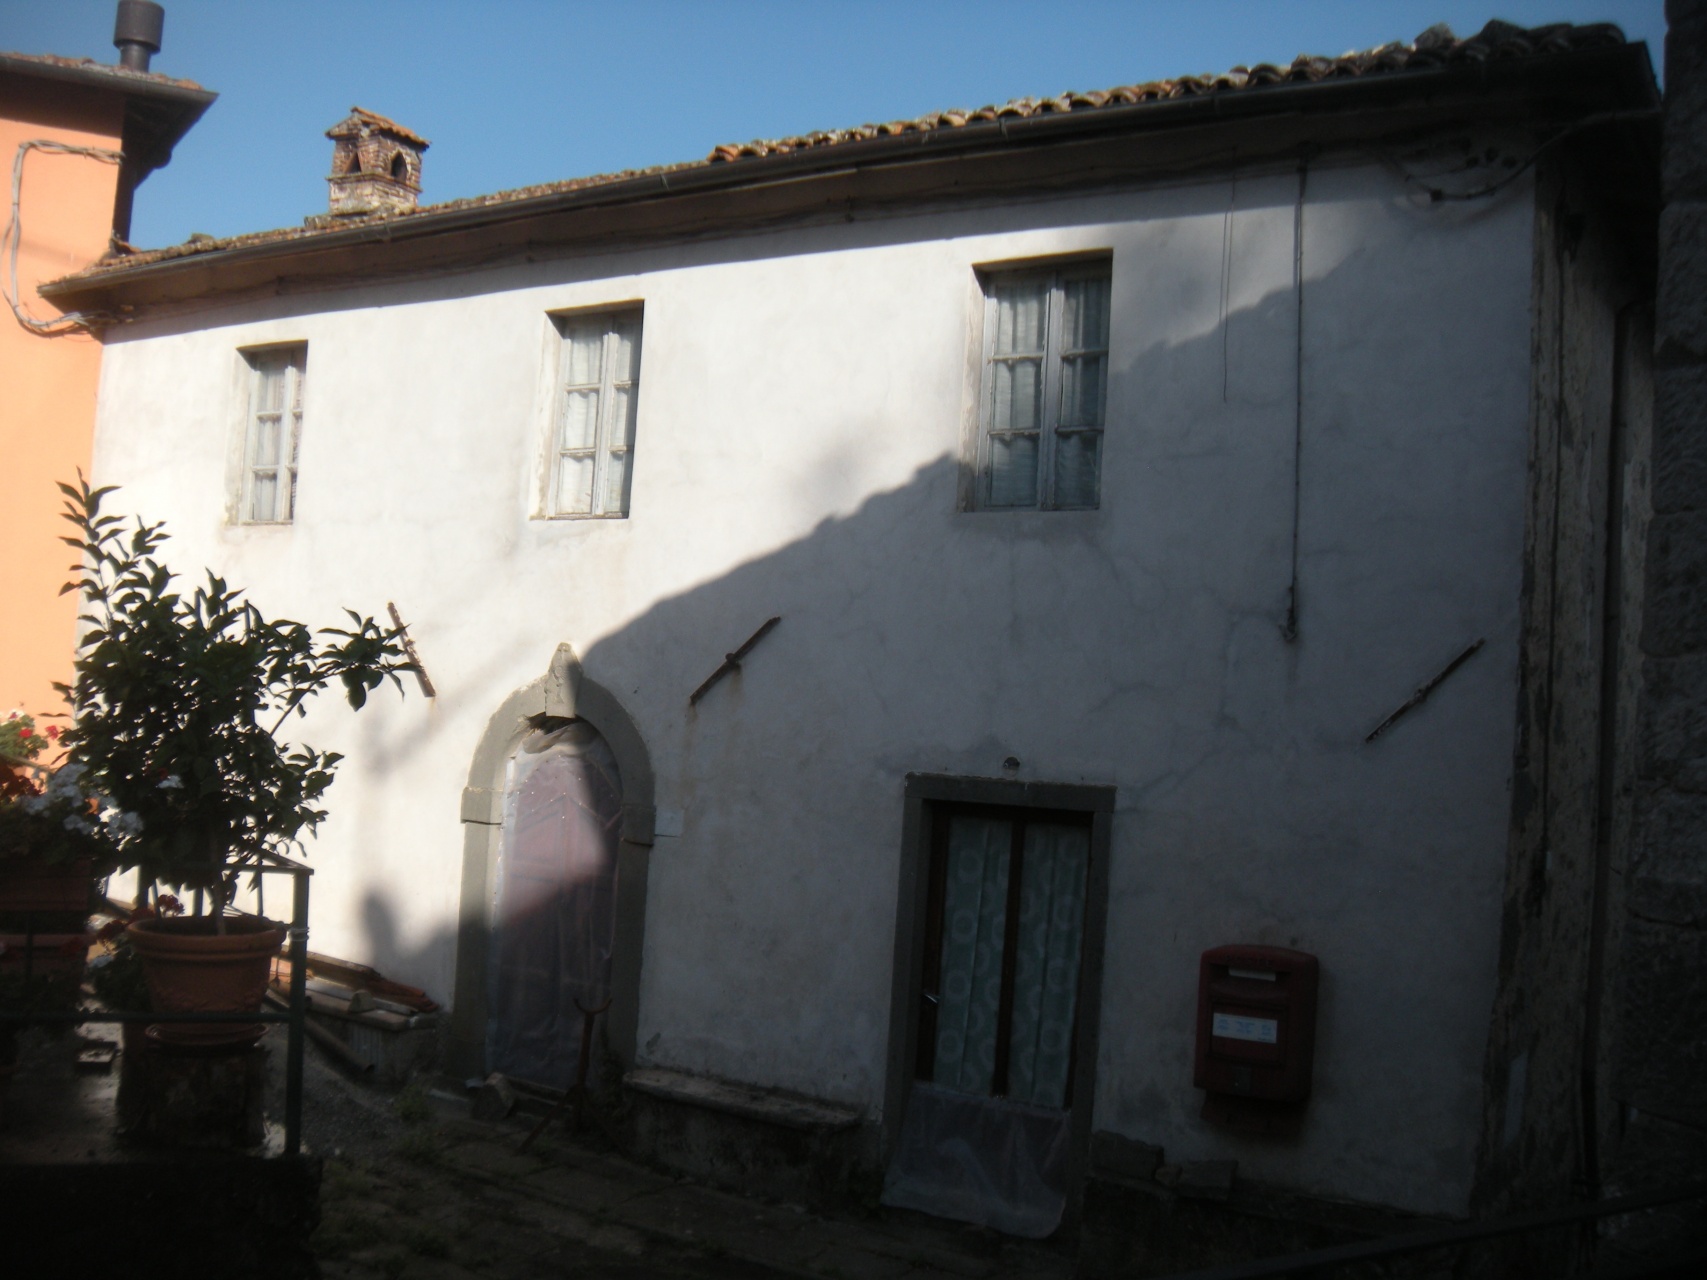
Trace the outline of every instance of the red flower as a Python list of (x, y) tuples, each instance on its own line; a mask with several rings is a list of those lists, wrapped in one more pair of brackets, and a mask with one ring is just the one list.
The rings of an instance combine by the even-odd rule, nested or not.
[(157, 900), (159, 912), (163, 915), (178, 915), (183, 913), (184, 909), (183, 904), (172, 894), (160, 894)]
[(56, 740), (60, 734), (60, 728), (56, 725), (50, 725), (45, 730), (47, 737), (51, 740)]
[(33, 730), (27, 726), (19, 730), (19, 738), (28, 738), (33, 736)]

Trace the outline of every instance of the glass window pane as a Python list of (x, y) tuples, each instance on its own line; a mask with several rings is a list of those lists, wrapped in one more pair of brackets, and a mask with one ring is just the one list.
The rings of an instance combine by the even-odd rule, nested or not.
[(569, 514), (590, 514), (594, 471), (594, 458), (590, 456), (564, 456), (559, 459), (559, 471), (557, 489), (557, 512)]
[(995, 436), (991, 438), (991, 473), (990, 504), (997, 507), (1035, 506), (1037, 501), (1038, 438), (1033, 435)]
[(583, 320), (568, 324), (565, 329), (565, 386), (595, 385), (600, 381), (604, 334), (604, 323), (598, 320), (587, 321)]
[(562, 427), (559, 448), (569, 450), (594, 448), (599, 398), (599, 392), (595, 389), (585, 390), (571, 390), (565, 393)]
[(1093, 431), (1059, 432), (1056, 437), (1055, 482), (1055, 505), (1063, 507), (1095, 507), (1098, 503), (1101, 432)]
[(998, 361), (993, 368), (994, 398), (990, 427), (991, 431), (1034, 430), (1040, 425), (1042, 406), (1042, 362), (1038, 360)]
[(1102, 354), (1065, 358), (1062, 363), (1062, 400), (1059, 426), (1103, 426), (1104, 394), (1106, 379), (1106, 358)]
[(1063, 350), (1106, 350), (1109, 310), (1110, 281), (1106, 276), (1100, 278), (1068, 280), (1064, 286)]
[(625, 452), (612, 452), (607, 459), (606, 476), (606, 491), (603, 510), (605, 514), (626, 514), (628, 503), (628, 487), (630, 467), (630, 456)]
[(256, 420), (253, 437), (253, 448), (250, 461), (252, 466), (272, 467), (279, 462), (278, 436), (280, 427), (279, 418), (275, 415), (261, 415)]
[(612, 323), (611, 359), (612, 363), (611, 376), (614, 382), (632, 382), (638, 374), (639, 356), (639, 328), (638, 315), (617, 316)]
[(613, 402), (608, 429), (610, 438), (605, 442), (609, 448), (627, 448), (632, 446), (634, 435), (634, 423), (637, 404), (636, 388), (619, 386), (613, 389)]
[(999, 355), (1039, 353), (1043, 351), (1047, 315), (1048, 283), (1043, 278), (1026, 282), (998, 284), (995, 291), (997, 318), (995, 353)]
[(258, 366), (257, 412), (278, 412), (284, 408), (286, 386), (285, 367), (274, 360)]
[(257, 472), (252, 476), (251, 505), (249, 519), (257, 521), (270, 521), (274, 519), (277, 497), (277, 478), (274, 472)]

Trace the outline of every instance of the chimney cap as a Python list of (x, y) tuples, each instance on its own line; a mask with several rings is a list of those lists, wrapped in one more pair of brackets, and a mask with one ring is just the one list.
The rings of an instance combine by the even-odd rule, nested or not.
[(152, 0), (118, 0), (113, 43), (120, 51), (120, 65), (130, 70), (147, 71), (153, 54), (160, 51), (165, 16), (163, 7)]
[(327, 130), (325, 136), (334, 140), (359, 137), (371, 132), (387, 133), (421, 151), (428, 149), (431, 145), (426, 139), (391, 119), (357, 106), (352, 106), (350, 115)]

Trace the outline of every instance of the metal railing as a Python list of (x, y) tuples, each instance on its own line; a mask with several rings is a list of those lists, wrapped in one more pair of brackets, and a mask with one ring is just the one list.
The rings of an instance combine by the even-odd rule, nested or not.
[[(300, 1155), (302, 1122), (309, 896), (309, 879), (314, 872), (307, 865), (284, 856), (270, 853), (261, 855), (259, 863), (244, 869), (257, 875), (284, 874), (292, 877), (292, 917), (287, 929), (290, 987), (288, 1007), (284, 1012), (264, 1009), (252, 1012), (196, 1013), (162, 1013), (80, 1009), (70, 1012), (40, 1012), (0, 1010), (0, 1022), (31, 1024), (238, 1023), (283, 1023), (287, 1025), (284, 1155)], [(33, 921), (27, 926), (23, 976), (26, 986), (33, 975), (35, 930)], [(264, 896), (256, 879), (258, 911), (264, 909)]]

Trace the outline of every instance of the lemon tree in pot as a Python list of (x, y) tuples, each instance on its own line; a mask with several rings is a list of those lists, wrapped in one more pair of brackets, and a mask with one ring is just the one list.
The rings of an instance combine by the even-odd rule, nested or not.
[[(283, 732), (316, 693), (340, 685), (352, 707), (360, 709), (371, 691), (409, 667), (397, 632), (348, 610), (348, 627), (313, 629), (295, 621), (270, 619), (213, 572), (194, 590), (180, 590), (176, 576), (155, 556), (166, 537), (161, 524), (127, 523), (100, 509), (111, 488), (94, 489), (61, 484), (81, 561), (66, 589), (81, 592), (83, 625), (72, 684), (62, 688), (72, 706), (73, 727), (64, 734), (70, 758), (121, 817), (115, 824), (118, 866), (139, 871), (139, 883), (184, 890), (199, 907), (193, 915), (144, 919), (129, 927), (157, 1013), (258, 1010), (270, 963), (285, 937), (279, 924), (230, 910), (242, 878), (266, 856), (296, 847), (327, 816), (319, 803), (332, 782), (339, 755), (289, 741)], [(259, 1028), (216, 1023), (169, 1023), (160, 1034), (184, 1044), (252, 1039)]]

